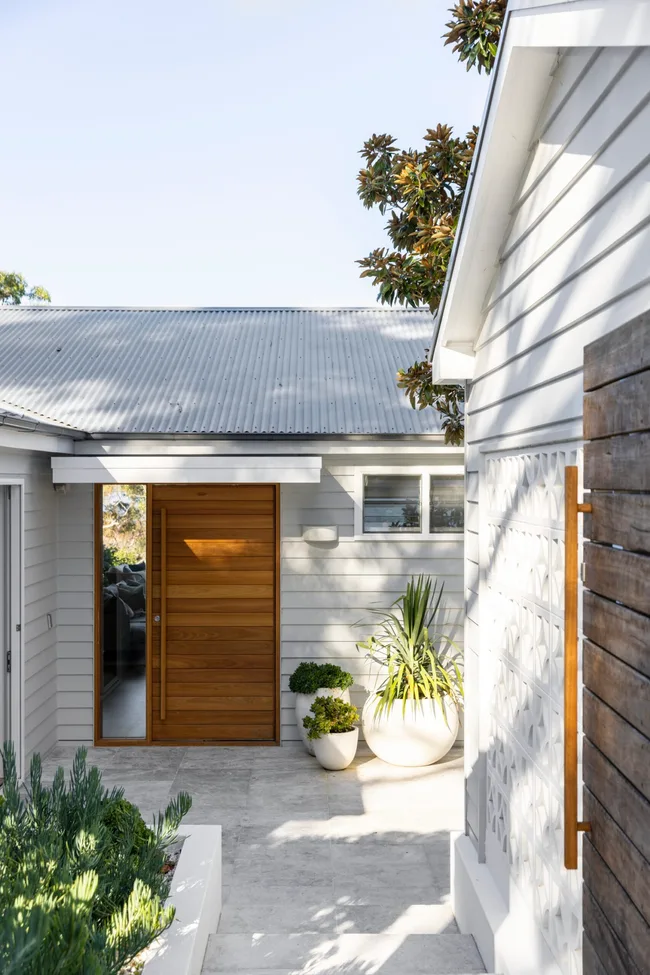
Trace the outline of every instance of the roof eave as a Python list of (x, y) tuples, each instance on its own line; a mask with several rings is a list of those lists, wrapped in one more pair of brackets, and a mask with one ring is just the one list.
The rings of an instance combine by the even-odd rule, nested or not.
[(435, 381), (462, 382), (472, 379), (474, 371), (474, 348), (482, 326), (486, 296), (498, 268), (499, 249), (509, 226), (511, 203), (523, 179), (538, 119), (552, 80), (552, 72), (562, 48), (650, 45), (650, 5), (644, 0), (620, 0), (615, 9), (604, 0), (562, 0), (552, 3), (547, 0), (510, 0), (499, 53), (493, 73), (472, 171), (464, 200), (433, 336), (431, 358)]

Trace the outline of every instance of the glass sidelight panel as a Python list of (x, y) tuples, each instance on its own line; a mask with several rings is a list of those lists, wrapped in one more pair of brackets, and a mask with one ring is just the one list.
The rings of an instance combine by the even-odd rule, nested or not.
[(147, 510), (145, 485), (102, 485), (101, 490), (101, 573), (102, 581), (101, 604), (100, 671), (100, 734), (103, 739), (146, 738), (146, 607), (147, 575), (146, 554)]

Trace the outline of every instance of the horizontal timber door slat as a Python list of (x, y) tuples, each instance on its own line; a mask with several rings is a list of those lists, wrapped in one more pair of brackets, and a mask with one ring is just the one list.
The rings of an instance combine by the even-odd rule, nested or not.
[[(182, 583), (167, 585), (167, 593), (169, 600), (177, 597), (197, 599), (238, 600), (242, 602), (249, 600), (256, 601), (263, 599), (272, 600), (274, 595), (274, 585), (214, 585)], [(159, 596), (158, 587), (154, 586), (154, 594)]]
[(590, 511), (585, 516), (583, 623), (584, 733), (583, 749), (584, 813), (591, 826), (583, 845), (584, 975), (637, 975), (648, 970), (650, 951), (650, 313), (646, 313), (586, 347), (584, 358), (584, 413), (585, 449), (584, 479)]
[[(278, 629), (277, 488), (272, 485), (248, 486), (209, 485), (153, 486), (152, 616), (158, 616), (161, 590), (160, 508), (167, 510), (166, 667), (163, 675), (160, 664), (160, 628), (152, 634), (152, 738), (160, 742), (271, 742), (277, 739), (279, 721), (277, 639)], [(166, 675), (166, 712), (163, 720), (160, 713), (161, 677)]]

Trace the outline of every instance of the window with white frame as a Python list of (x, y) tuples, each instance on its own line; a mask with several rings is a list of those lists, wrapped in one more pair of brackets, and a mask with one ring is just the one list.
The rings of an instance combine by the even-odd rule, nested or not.
[(395, 469), (383, 471), (379, 469), (360, 472), (359, 522), (355, 521), (357, 534), (370, 535), (385, 535), (402, 534), (428, 536), (450, 533), (462, 533), (464, 526), (464, 476), (456, 472), (458, 468), (447, 468), (441, 472), (422, 470), (413, 471)]
[(434, 475), (430, 477), (429, 508), (430, 523), (429, 527), (430, 533), (462, 532), (464, 528), (464, 477), (442, 477)]
[(418, 533), (422, 532), (421, 503), (421, 475), (364, 474), (364, 485), (363, 514), (363, 533), (382, 533), (399, 532)]

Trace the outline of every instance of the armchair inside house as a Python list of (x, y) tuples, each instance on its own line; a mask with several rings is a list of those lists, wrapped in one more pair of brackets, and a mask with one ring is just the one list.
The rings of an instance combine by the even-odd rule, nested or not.
[(139, 701), (144, 700), (146, 677), (146, 564), (142, 562), (134, 565), (113, 565), (104, 572), (102, 623), (101, 676), (102, 719), (102, 737), (144, 737), (145, 712)]

